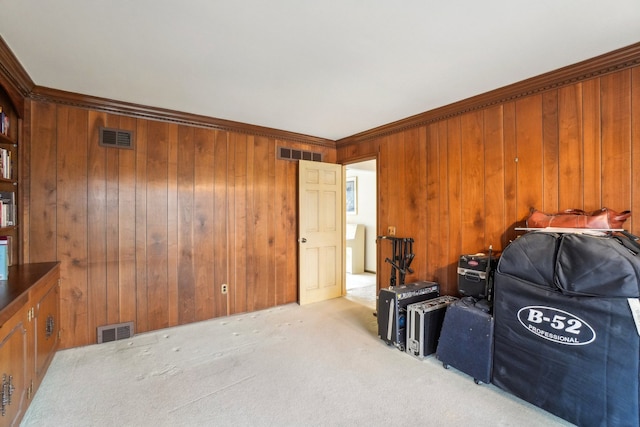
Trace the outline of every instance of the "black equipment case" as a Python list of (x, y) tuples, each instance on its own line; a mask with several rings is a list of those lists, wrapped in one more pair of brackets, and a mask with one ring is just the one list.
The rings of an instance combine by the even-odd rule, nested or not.
[(443, 364), (445, 368), (451, 366), (473, 377), (476, 383), (491, 383), (493, 349), (494, 327), (494, 318), (488, 312), (486, 304), (479, 304), (474, 297), (464, 297), (448, 306), (445, 315), (436, 351), (436, 356)]
[(463, 296), (471, 296), (478, 299), (490, 298), (492, 288), (493, 274), (498, 262), (498, 258), (491, 255), (478, 254), (472, 255), (461, 255), (459, 259), (457, 271), (458, 275), (458, 292)]
[(639, 403), (640, 341), (640, 304), (639, 300), (640, 258), (630, 248), (627, 238), (545, 232), (530, 232), (518, 238), (504, 250), (496, 271), (494, 304), (495, 330), (493, 384), (523, 399), (575, 424), (582, 426), (640, 426)]
[(381, 289), (378, 295), (377, 302), (377, 310), (378, 332), (379, 337), (389, 345), (394, 345), (402, 351), (405, 351), (406, 341), (407, 306), (411, 304), (428, 300), (439, 296), (439, 285), (434, 282), (423, 281)]
[(449, 296), (442, 296), (422, 302), (411, 304), (407, 306), (407, 325), (406, 352), (411, 355), (419, 359), (423, 359), (427, 356), (435, 352), (440, 334), (445, 313), (448, 306), (459, 299), (457, 297)]

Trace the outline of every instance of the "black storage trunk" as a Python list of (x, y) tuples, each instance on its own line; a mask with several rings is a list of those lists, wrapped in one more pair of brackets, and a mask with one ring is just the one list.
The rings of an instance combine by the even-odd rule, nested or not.
[(448, 306), (445, 315), (436, 351), (436, 358), (442, 362), (445, 367), (451, 366), (473, 377), (476, 383), (483, 382), (488, 384), (491, 380), (493, 350), (494, 318), (484, 308), (483, 304), (478, 305), (475, 299), (471, 297), (465, 297)]
[(493, 383), (523, 399), (575, 424), (582, 426), (640, 426), (639, 403), (640, 341), (632, 310), (638, 312), (640, 259), (614, 238), (575, 234), (532, 232), (518, 238), (506, 248), (502, 255), (496, 272), (494, 305), (495, 329)]
[(463, 296), (471, 296), (479, 299), (488, 298), (490, 294), (493, 280), (493, 273), (497, 265), (498, 259), (492, 256), (477, 254), (472, 255), (461, 255), (459, 259), (457, 271), (458, 275), (458, 292)]
[(378, 332), (379, 337), (388, 344), (397, 346), (401, 351), (405, 351), (406, 341), (407, 311), (407, 306), (411, 304), (428, 300), (439, 296), (439, 286), (436, 282), (421, 281), (413, 283), (381, 289), (377, 298), (377, 310)]

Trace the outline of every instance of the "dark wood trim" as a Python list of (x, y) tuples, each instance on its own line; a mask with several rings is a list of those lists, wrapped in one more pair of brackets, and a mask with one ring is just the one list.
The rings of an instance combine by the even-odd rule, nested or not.
[(34, 83), (13, 53), (2, 37), (0, 35), (0, 83), (5, 89), (9, 95), (20, 117), (22, 117), (24, 105), (24, 100), (34, 87)]
[(335, 148), (335, 141), (327, 139), (291, 132), (238, 122), (154, 107), (119, 101), (39, 86), (35, 86), (30, 94), (31, 99), (100, 111), (109, 113), (125, 115), (131, 117), (163, 121), (192, 126), (202, 127), (225, 131), (235, 132), (284, 140), (317, 145), (331, 148)]
[(473, 111), (525, 97), (531, 95), (607, 74), (640, 65), (640, 42), (632, 45), (571, 65), (479, 95), (384, 125), (336, 141), (337, 148), (359, 143), (359, 142), (422, 126)]
[(0, 36), (0, 83), (8, 83), (9, 94), (21, 115), (25, 96), (33, 99), (135, 117), (209, 128), (317, 145), (330, 148), (339, 148), (420, 126), (531, 95), (635, 66), (640, 65), (640, 42), (614, 51), (482, 94), (356, 134), (336, 141), (292, 132), (227, 120), (108, 99), (64, 91), (35, 85), (22, 66)]

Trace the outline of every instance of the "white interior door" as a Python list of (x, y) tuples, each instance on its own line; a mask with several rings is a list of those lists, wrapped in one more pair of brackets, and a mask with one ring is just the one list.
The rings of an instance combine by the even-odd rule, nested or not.
[(343, 198), (344, 191), (341, 165), (300, 160), (299, 165), (299, 231), (298, 235), (299, 251), (299, 301), (301, 305), (338, 297), (343, 295), (343, 244), (344, 240), (342, 212), (344, 203)]

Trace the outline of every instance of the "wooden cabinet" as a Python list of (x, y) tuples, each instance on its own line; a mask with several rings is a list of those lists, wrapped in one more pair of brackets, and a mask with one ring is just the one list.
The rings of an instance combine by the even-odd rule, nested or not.
[(0, 425), (5, 426), (17, 425), (26, 409), (28, 389), (30, 385), (28, 370), (28, 354), (27, 307), (22, 307), (6, 322), (0, 328), (0, 379), (1, 383), (0, 394)]
[(58, 274), (49, 274), (42, 279), (32, 288), (30, 298), (30, 304), (33, 317), (30, 330), (33, 334), (33, 363), (35, 376), (34, 381), (34, 387), (37, 388), (40, 384), (58, 346), (59, 338), (59, 295)]
[(16, 265), (9, 268), (9, 280), (0, 282), (0, 380), (2, 384), (0, 391), (0, 427), (18, 425), (42, 380), (58, 346), (59, 338), (59, 262)]

